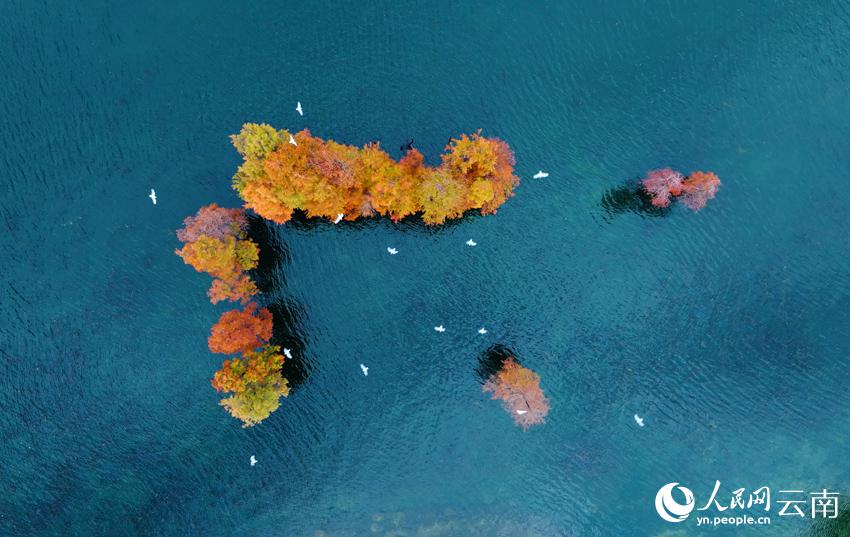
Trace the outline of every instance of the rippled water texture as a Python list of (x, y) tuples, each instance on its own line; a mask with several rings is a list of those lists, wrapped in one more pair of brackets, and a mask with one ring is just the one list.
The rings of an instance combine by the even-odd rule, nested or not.
[[(718, 478), (727, 492), (739, 486), (849, 491), (850, 413), (846, 380), (850, 347), (850, 190), (850, 9), (846, 2), (349, 2), (319, 7), (309, 2), (67, 2), (10, 0), (0, 5), (0, 247), (0, 365), (0, 535), (290, 536), (513, 536), (798, 535), (806, 524), (783, 518), (749, 532), (666, 524), (652, 505), (658, 487), (672, 481), (686, 483), (702, 501)], [(297, 388), (279, 411), (260, 426), (245, 431), (219, 407), (209, 379), (221, 360), (206, 350), (206, 336), (224, 307), (210, 305), (204, 293), (210, 282), (174, 256), (176, 227), (202, 204), (238, 205), (228, 181), (240, 160), (226, 138), (246, 121), (260, 121), (358, 145), (378, 138), (393, 152), (411, 137), (433, 163), (450, 135), (482, 128), (513, 146), (522, 185), (499, 213), (435, 229), (390, 223), (253, 225), (264, 240), (265, 299), (288, 324)], [(551, 408), (546, 424), (524, 433), (481, 389), (481, 354), (496, 343), (512, 348), (523, 364), (540, 374)], [(630, 181), (658, 166), (717, 172), (723, 182), (719, 196), (697, 215), (680, 205), (663, 214), (644, 212), (628, 195)], [(156, 207), (145, 197), (152, 186), (160, 197)], [(637, 411), (647, 422), (641, 430), (631, 418)], [(541, 168), (552, 173), (548, 179), (530, 179)]]

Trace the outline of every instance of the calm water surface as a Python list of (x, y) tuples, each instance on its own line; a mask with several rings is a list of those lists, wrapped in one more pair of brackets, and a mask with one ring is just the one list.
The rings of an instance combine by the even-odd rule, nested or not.
[[(71, 2), (9, 0), (0, 7), (0, 245), (4, 254), (0, 279), (0, 534), (18, 536), (597, 536), (800, 535), (806, 523), (774, 516), (773, 526), (736, 531), (665, 523), (652, 507), (657, 488), (673, 480), (691, 487), (702, 505), (717, 479), (727, 497), (735, 487), (849, 491), (850, 412), (846, 380), (850, 347), (850, 98), (850, 6), (845, 2), (371, 2)], [(449, 135), (482, 129), (511, 143), (523, 183), (500, 213), (434, 229), (385, 221), (343, 225), (254, 226), (264, 241), (265, 300), (289, 321), (286, 341), (296, 349), (300, 383), (278, 412), (260, 426), (245, 431), (220, 408), (208, 381), (221, 360), (206, 350), (207, 331), (225, 307), (210, 305), (204, 293), (210, 282), (174, 257), (176, 227), (202, 204), (238, 205), (228, 185), (239, 159), (226, 138), (246, 121), (266, 122), (354, 144), (380, 139), (392, 152), (411, 137), (433, 163)], [(524, 433), (482, 391), (477, 369), (488, 346), (506, 344), (539, 375), (552, 406), (547, 424)], [(610, 199), (647, 169), (669, 165), (683, 170), (713, 169), (724, 181), (719, 196), (697, 215), (680, 206), (660, 218), (625, 209)], [(541, 167), (552, 173), (545, 181), (529, 178)], [(152, 186), (160, 196), (156, 207), (145, 197)], [(645, 416), (646, 428), (635, 427), (633, 413)]]

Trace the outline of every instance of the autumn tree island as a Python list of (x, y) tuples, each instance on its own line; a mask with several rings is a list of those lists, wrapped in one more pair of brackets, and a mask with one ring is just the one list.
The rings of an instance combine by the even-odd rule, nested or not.
[[(423, 154), (412, 148), (397, 162), (375, 143), (359, 148), (314, 137), (306, 130), (293, 134), (267, 125), (245, 124), (240, 132), (230, 138), (244, 160), (233, 179), (234, 188), (245, 202), (244, 207), (279, 225), (288, 221), (296, 209), (311, 217), (353, 220), (363, 217), (386, 216), (395, 221), (418, 214), (427, 225), (439, 225), (472, 209), (490, 215), (510, 197), (519, 180), (513, 173), (514, 156), (506, 142), (477, 133), (451, 139), (437, 167), (425, 166)], [(210, 351), (228, 356), (210, 382), (218, 392), (231, 394), (220, 404), (246, 427), (259, 423), (279, 407), (281, 397), (288, 396), (289, 386), (281, 371), (287, 351), (271, 343), (273, 320), (270, 312), (251, 300), (259, 292), (249, 273), (257, 267), (259, 248), (248, 236), (245, 209), (229, 209), (210, 204), (184, 220), (184, 227), (176, 233), (183, 247), (175, 252), (187, 264), (214, 277), (208, 295), (213, 304), (223, 301), (239, 302), (244, 308), (224, 312), (212, 329), (208, 342)]]
[(480, 133), (452, 138), (441, 157), (441, 164), (435, 167), (425, 166), (423, 154), (412, 148), (398, 161), (393, 160), (376, 142), (360, 148), (314, 137), (307, 129), (294, 134), (262, 124), (245, 124), (239, 134), (230, 137), (244, 160), (234, 177), (233, 186), (245, 202), (245, 207), (276, 223), (284, 223), (290, 219), (294, 210), (302, 210), (309, 216), (335, 220), (340, 215), (349, 220), (382, 215), (397, 221), (409, 215), (420, 214), (427, 225), (441, 224), (448, 219), (461, 217), (465, 211), (476, 209), (485, 214), (493, 213), (510, 197), (519, 180), (513, 173), (514, 156), (507, 144), (499, 139), (482, 137)]

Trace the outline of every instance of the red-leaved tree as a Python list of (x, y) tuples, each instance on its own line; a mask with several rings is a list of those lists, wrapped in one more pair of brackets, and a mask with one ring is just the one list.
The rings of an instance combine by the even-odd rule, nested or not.
[(199, 209), (196, 215), (184, 218), (184, 228), (177, 231), (177, 237), (182, 243), (193, 242), (202, 236), (208, 236), (220, 239), (230, 236), (241, 238), (247, 230), (247, 222), (244, 210), (221, 208), (216, 203), (212, 203)]
[(218, 322), (213, 326), (208, 342), (209, 349), (213, 352), (225, 354), (231, 354), (244, 353), (255, 350), (268, 342), (272, 335), (273, 325), (271, 312), (264, 307), (258, 311), (256, 303), (249, 303), (243, 311), (235, 310), (228, 311), (222, 314)]
[(642, 181), (643, 186), (648, 193), (652, 196), (652, 205), (659, 207), (669, 207), (671, 195), (676, 197), (682, 193), (682, 182), (684, 178), (682, 174), (669, 168), (650, 170)]
[(483, 387), (484, 391), (492, 394), (492, 398), (502, 400), (503, 406), (513, 417), (516, 424), (526, 430), (533, 425), (544, 423), (549, 410), (549, 403), (539, 385), (540, 379), (538, 375), (529, 369), (518, 364), (512, 356), (503, 361), (502, 369), (487, 380)]
[(714, 198), (720, 185), (720, 180), (714, 173), (697, 171), (693, 172), (686, 178), (680, 173), (669, 168), (651, 170), (641, 182), (644, 189), (651, 197), (652, 205), (659, 207), (666, 207), (670, 204), (671, 196), (680, 198), (682, 203), (693, 210), (698, 211), (704, 207), (710, 199)]
[(720, 180), (713, 172), (707, 172), (697, 171), (691, 173), (682, 184), (682, 188), (681, 199), (683, 204), (697, 212), (706, 205), (708, 201), (714, 198), (720, 186)]

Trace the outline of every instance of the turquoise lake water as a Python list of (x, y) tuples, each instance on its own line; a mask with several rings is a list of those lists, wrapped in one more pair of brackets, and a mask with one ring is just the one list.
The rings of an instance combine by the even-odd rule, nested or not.
[[(233, 2), (6, 1), (0, 8), (0, 215), (3, 261), (0, 273), (0, 536), (623, 536), (806, 535), (808, 521), (772, 515), (771, 527), (698, 528), (694, 515), (680, 525), (664, 522), (653, 507), (657, 490), (671, 481), (689, 486), (701, 507), (718, 479), (723, 497), (738, 487), (850, 492), (850, 405), (846, 383), (850, 356), (850, 7), (847, 2), (592, 2)], [(225, 305), (212, 306), (204, 295), (210, 282), (173, 255), (180, 221), (203, 204), (239, 205), (228, 183), (240, 160), (227, 138), (249, 120), (360, 145), (378, 138), (394, 155), (410, 137), (433, 164), (449, 136), (482, 128), (513, 147), (522, 184), (496, 216), (476, 216), (436, 229), (381, 220), (354, 224), (255, 225), (252, 233), (264, 239), (264, 300), (287, 322), (282, 338), (295, 349), (296, 390), (266, 422), (247, 431), (221, 409), (209, 379), (221, 360), (206, 349), (206, 337)], [(481, 390), (481, 356), (494, 344), (507, 346), (540, 377), (552, 407), (546, 424), (524, 432)], [(678, 205), (662, 216), (640, 211), (623, 194), (647, 169), (714, 170), (724, 182), (717, 197), (699, 214)], [(530, 178), (539, 168), (551, 172), (547, 180)], [(146, 196), (152, 187), (160, 198), (154, 207)]]

